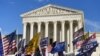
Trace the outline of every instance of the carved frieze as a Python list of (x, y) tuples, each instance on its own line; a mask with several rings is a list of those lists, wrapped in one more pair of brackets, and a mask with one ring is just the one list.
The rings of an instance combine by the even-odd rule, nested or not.
[(68, 10), (61, 8), (60, 8), (49, 6), (50, 7), (41, 8), (43, 9), (36, 10), (26, 15), (27, 16), (37, 16), (50, 15), (56, 15), (67, 14), (71, 14), (75, 13), (73, 14), (77, 13), (77, 12), (69, 10)]

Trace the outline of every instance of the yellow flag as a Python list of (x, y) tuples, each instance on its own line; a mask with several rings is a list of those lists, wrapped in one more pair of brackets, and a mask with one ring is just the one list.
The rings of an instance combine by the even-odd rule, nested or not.
[(32, 40), (29, 41), (28, 46), (27, 45), (25, 52), (26, 50), (26, 54), (31, 54), (33, 51), (34, 53), (36, 48), (37, 50), (39, 41), (40, 33), (36, 33), (33, 37)]
[(32, 41), (33, 45), (34, 48), (32, 49), (37, 48), (38, 48), (39, 41), (40, 33), (38, 33), (33, 37)]
[(89, 32), (87, 33), (83, 36), (83, 40), (86, 40), (89, 36)]

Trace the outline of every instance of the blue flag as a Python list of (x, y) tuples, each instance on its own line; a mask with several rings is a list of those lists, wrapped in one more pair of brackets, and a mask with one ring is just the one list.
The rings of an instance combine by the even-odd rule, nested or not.
[(86, 52), (90, 50), (96, 46), (98, 45), (97, 41), (93, 41), (95, 42), (88, 43), (81, 48), (80, 47), (79, 51), (84, 52)]
[(1, 35), (1, 31), (0, 33), (0, 56), (3, 56), (3, 47)]
[(90, 39), (86, 42), (84, 46), (83, 46), (78, 50), (79, 52), (80, 53), (75, 56), (91, 56), (91, 55), (94, 51), (95, 49), (96, 51), (96, 46), (97, 48), (98, 44), (96, 40), (91, 38), (92, 39)]
[(95, 49), (96, 51), (96, 46), (97, 48), (98, 44), (96, 44), (91, 48), (88, 49), (90, 50), (84, 50), (80, 52), (78, 52), (80, 53), (75, 56), (91, 56), (91, 55), (94, 51)]
[(61, 52), (65, 50), (65, 42), (55, 42), (55, 46), (52, 48), (51, 53)]
[(48, 45), (48, 41), (49, 43), (48, 38), (47, 36), (46, 38), (42, 38), (40, 41), (40, 45), (42, 49), (43, 48)]

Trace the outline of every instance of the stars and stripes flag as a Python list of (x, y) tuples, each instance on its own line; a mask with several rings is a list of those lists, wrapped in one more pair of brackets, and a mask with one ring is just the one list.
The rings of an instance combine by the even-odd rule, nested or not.
[(16, 35), (16, 31), (13, 32), (9, 34), (3, 38), (3, 42), (4, 52), (5, 55), (12, 54), (14, 54), (16, 50), (16, 39), (15, 41)]
[(85, 40), (89, 37), (89, 32), (87, 33), (79, 38), (82, 38), (78, 40), (76, 44), (76, 48), (79, 48), (77, 49), (81, 48), (81, 46)]
[(82, 41), (81, 40), (83, 39), (84, 35), (84, 31), (83, 27), (78, 30), (79, 31), (74, 32), (73, 36), (74, 38), (72, 42), (74, 43), (72, 44), (76, 46), (77, 43), (80, 42), (81, 44)]
[(90, 50), (94, 47), (98, 45), (96, 38), (96, 34), (95, 33), (91, 36), (86, 40), (85, 40), (83, 44), (79, 50), (80, 51), (85, 52)]
[(74, 32), (73, 37), (74, 37), (73, 41), (73, 45), (75, 45), (76, 44), (78, 40), (80, 40), (83, 35), (84, 35), (84, 31), (83, 27), (78, 30), (79, 31)]
[(79, 31), (74, 32), (73, 36), (74, 38), (82, 36), (84, 33), (84, 28), (83, 27), (78, 30)]
[(95, 33), (89, 37), (83, 42), (81, 47), (85, 45), (85, 44), (90, 42), (91, 41), (97, 40), (96, 39), (96, 33)]
[(80, 53), (75, 56), (91, 56), (91, 54), (95, 51), (97, 46), (98, 46), (98, 43), (96, 39), (96, 33), (95, 33), (92, 35), (84, 41), (80, 49), (77, 51)]
[(88, 43), (80, 49), (79, 50), (79, 54), (75, 55), (78, 56), (91, 56), (91, 55), (94, 51), (95, 49), (96, 51), (96, 48), (98, 45), (97, 41), (90, 41), (90, 43)]

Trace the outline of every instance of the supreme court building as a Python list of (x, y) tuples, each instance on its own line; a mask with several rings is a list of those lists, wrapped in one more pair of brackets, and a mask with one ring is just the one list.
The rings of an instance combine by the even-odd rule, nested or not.
[(84, 26), (84, 13), (80, 10), (78, 10), (70, 8), (59, 6), (50, 4), (39, 8), (25, 13), (21, 15), (22, 19), (23, 27), (23, 39), (26, 39), (26, 45), (29, 41), (30, 40), (31, 40), (34, 34), (38, 32), (41, 32), (41, 38), (49, 37), (49, 38), (53, 40), (53, 42), (56, 41), (63, 42), (61, 41), (66, 41), (66, 51), (67, 53), (72, 52), (74, 52), (73, 43), (72, 45), (73, 37), (73, 33), (79, 29)]

